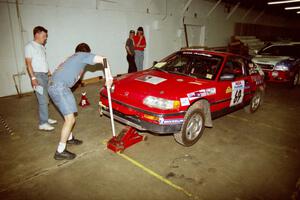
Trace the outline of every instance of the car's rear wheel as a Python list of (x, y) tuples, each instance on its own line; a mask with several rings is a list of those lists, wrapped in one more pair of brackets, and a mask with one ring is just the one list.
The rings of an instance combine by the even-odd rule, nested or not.
[(258, 109), (260, 106), (262, 102), (263, 97), (263, 93), (260, 91), (256, 91), (249, 104), (250, 105), (248, 105), (244, 108), (247, 113), (253, 113), (258, 110)]
[(182, 126), (182, 128), (180, 132), (174, 134), (174, 137), (176, 141), (180, 144), (184, 146), (191, 146), (197, 142), (200, 138), (202, 135), (205, 128), (205, 119), (203, 109), (201, 108), (201, 104), (196, 103), (190, 107), (187, 112), (185, 116), (184, 122)]

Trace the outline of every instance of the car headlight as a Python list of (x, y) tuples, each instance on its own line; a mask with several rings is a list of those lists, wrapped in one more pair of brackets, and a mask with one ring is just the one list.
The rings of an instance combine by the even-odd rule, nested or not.
[(282, 65), (275, 65), (274, 70), (281, 71), (287, 71), (290, 69), (286, 66)]
[(161, 98), (154, 97), (152, 96), (147, 96), (143, 101), (144, 105), (146, 105), (150, 107), (156, 108), (164, 110), (174, 109), (178, 109), (180, 106), (180, 102), (177, 100), (169, 100)]

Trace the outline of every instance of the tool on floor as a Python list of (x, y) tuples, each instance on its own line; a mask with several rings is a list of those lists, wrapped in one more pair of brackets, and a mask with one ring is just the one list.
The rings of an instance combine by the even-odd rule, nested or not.
[(143, 141), (147, 139), (147, 137), (145, 136), (140, 135), (135, 128), (129, 126), (125, 126), (127, 127), (124, 127), (118, 135), (119, 136), (115, 136), (108, 141), (107, 145), (108, 149), (109, 149), (115, 152), (122, 152), (127, 148), (139, 142)]
[(81, 98), (79, 105), (83, 108), (89, 106), (90, 104), (87, 98), (86, 93), (87, 92), (83, 92)]
[(146, 139), (146, 137), (138, 134), (138, 133), (135, 128), (127, 126), (116, 136), (115, 130), (114, 119), (112, 104), (111, 97), (111, 84), (112, 78), (109, 66), (107, 62), (106, 58), (104, 58), (103, 61), (105, 75), (107, 92), (109, 108), (113, 137), (109, 140), (107, 144), (107, 148), (115, 152), (121, 152), (125, 150), (127, 148), (137, 143)]

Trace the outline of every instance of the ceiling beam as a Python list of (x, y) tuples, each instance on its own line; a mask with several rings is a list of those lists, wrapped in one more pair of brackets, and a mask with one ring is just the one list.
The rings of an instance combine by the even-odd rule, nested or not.
[(240, 4), (240, 2), (238, 2), (227, 16), (226, 19), (227, 20), (232, 16), (235, 11), (236, 11)]
[(185, 13), (188, 8), (192, 2), (194, 0), (188, 0), (186, 4), (185, 4), (183, 9), (182, 11), (182, 15), (183, 17)]
[(260, 17), (262, 17), (265, 12), (265, 10), (262, 10), (256, 17), (253, 22), (256, 23)]
[(255, 6), (254, 5), (247, 10), (242, 18), (242, 21), (244, 21), (246, 17), (247, 17), (254, 8)]
[(222, 0), (218, 0), (218, 2), (216, 2), (216, 3), (207, 14), (206, 17), (210, 17), (209, 16), (218, 6), (220, 4)]

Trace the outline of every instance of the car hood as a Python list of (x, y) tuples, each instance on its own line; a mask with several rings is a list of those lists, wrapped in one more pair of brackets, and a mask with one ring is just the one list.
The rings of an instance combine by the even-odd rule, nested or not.
[(144, 71), (128, 74), (119, 77), (114, 80), (114, 90), (112, 94), (112, 98), (119, 101), (138, 107), (143, 107), (143, 100), (148, 96), (152, 96), (172, 100), (178, 100), (181, 98), (186, 98), (189, 93), (212, 87), (214, 81), (193, 78), (193, 77), (186, 76), (169, 73), (151, 69)]
[(255, 56), (252, 60), (254, 63), (263, 64), (271, 65), (275, 65), (279, 62), (285, 60), (289, 58), (288, 56), (270, 56), (259, 55)]

